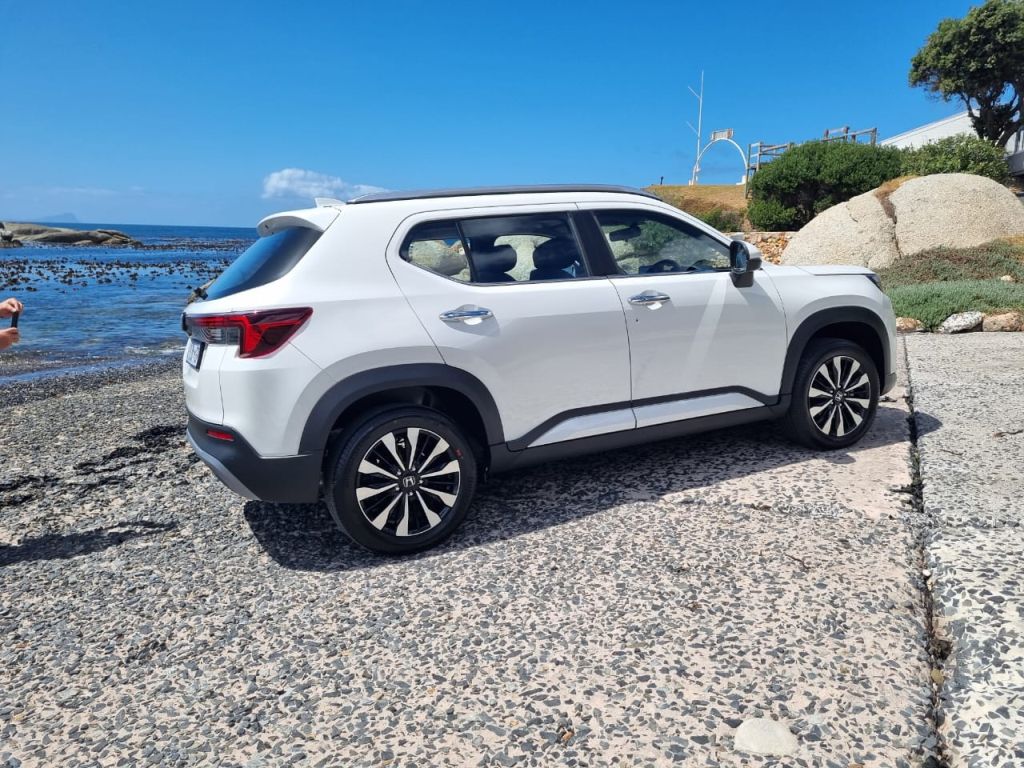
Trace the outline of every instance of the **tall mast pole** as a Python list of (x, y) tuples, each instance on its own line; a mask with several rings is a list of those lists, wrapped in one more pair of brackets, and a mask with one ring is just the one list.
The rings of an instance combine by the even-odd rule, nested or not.
[(700, 93), (696, 92), (692, 87), (688, 86), (689, 91), (698, 99), (698, 125), (695, 130), (691, 124), (687, 123), (696, 135), (696, 154), (691, 176), (690, 185), (697, 185), (700, 170), (699, 161), (701, 150), (702, 115), (703, 105), (704, 77), (704, 72), (702, 69), (700, 80)]

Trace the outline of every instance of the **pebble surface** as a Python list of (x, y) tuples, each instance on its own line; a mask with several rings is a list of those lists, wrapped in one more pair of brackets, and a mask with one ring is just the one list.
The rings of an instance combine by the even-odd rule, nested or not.
[(931, 532), (927, 544), (929, 583), (934, 596), (937, 631), (952, 650), (942, 666), (940, 728), (951, 767), (1024, 766), (1024, 572), (1021, 567), (1024, 548), (1024, 394), (1020, 383), (1024, 370), (1024, 334), (973, 334), (950, 337), (920, 335), (907, 338), (917, 423), (928, 425), (918, 437), (924, 504)]
[[(898, 390), (882, 405), (873, 432), (850, 452), (818, 455), (790, 445), (772, 425), (759, 425), (564, 462), (496, 478), (484, 488), (462, 529), (436, 550), (408, 558), (382, 558), (356, 549), (336, 530), (323, 506), (285, 507), (244, 501), (223, 488), (185, 445), (179, 375), (159, 373), (67, 390), (0, 408), (0, 765), (465, 766), (919, 766), (931, 753), (929, 664), (915, 513), (907, 502), (910, 481), (907, 410)], [(798, 742), (790, 758), (737, 751), (736, 730), (753, 717), (779, 721)]]

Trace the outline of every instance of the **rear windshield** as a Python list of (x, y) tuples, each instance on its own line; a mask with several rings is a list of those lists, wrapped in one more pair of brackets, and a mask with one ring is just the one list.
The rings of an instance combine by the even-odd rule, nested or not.
[(308, 228), (290, 227), (258, 240), (238, 257), (206, 290), (206, 299), (216, 299), (272, 282), (287, 274), (301, 259), (318, 239), (321, 233)]

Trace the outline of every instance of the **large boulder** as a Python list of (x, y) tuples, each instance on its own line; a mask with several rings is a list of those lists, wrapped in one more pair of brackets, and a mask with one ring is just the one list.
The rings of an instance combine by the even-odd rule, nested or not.
[(862, 266), (877, 269), (889, 266), (899, 255), (895, 239), (896, 225), (885, 209), (878, 195), (873, 191), (855, 197), (848, 201), (825, 210), (795, 234), (782, 254), (782, 263), (793, 265), (837, 264)]
[(904, 183), (889, 196), (896, 216), (896, 237), (902, 254), (908, 257), (937, 247), (972, 247), (1000, 238), (1024, 233), (1024, 206), (1015, 194), (999, 183), (982, 176), (958, 173), (933, 175), (911, 179)]
[(877, 269), (890, 265), (896, 258), (912, 256), (937, 247), (972, 247), (1003, 237), (1024, 234), (1024, 207), (1014, 194), (1000, 184), (985, 177), (954, 172), (908, 179), (891, 190), (885, 187), (866, 193), (824, 211), (796, 234), (782, 255), (782, 263), (795, 265), (818, 264), (850, 264)]

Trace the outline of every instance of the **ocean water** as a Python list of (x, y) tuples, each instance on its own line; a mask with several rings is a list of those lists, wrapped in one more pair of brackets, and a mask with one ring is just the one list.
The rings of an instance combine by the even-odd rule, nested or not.
[[(180, 354), (185, 342), (179, 319), (191, 289), (216, 276), (243, 250), (256, 239), (255, 229), (77, 223), (53, 225), (84, 229), (106, 228), (121, 231), (141, 242), (141, 248), (111, 248), (28, 244), (19, 248), (0, 249), (0, 298), (15, 296), (26, 305), (19, 322), (21, 342), (0, 354), (0, 379), (37, 370), (53, 375), (90, 366), (118, 365)], [(0, 327), (7, 327), (8, 320), (0, 320)]]

